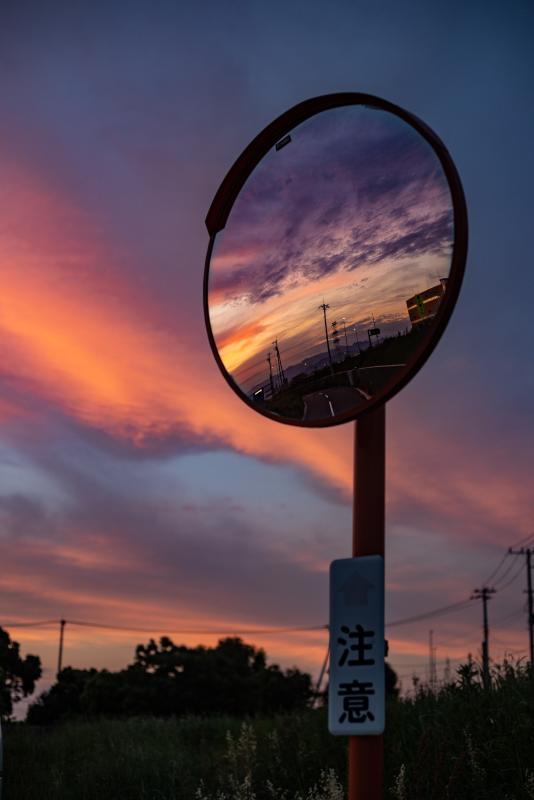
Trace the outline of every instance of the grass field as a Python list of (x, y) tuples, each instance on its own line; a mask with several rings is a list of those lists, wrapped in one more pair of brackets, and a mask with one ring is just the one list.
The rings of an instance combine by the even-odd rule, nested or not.
[[(51, 727), (32, 727), (19, 723), (5, 727), (5, 800), (226, 800), (343, 800), (346, 775), (346, 740), (328, 735), (324, 709), (299, 715), (245, 721), (227, 718), (150, 719), (74, 721)], [(534, 800), (534, 676), (523, 669), (503, 668), (494, 675), (494, 689), (485, 693), (467, 669), (461, 684), (444, 688), (434, 695), (421, 690), (414, 699), (394, 701), (389, 705), (386, 738), (386, 797), (401, 800)]]

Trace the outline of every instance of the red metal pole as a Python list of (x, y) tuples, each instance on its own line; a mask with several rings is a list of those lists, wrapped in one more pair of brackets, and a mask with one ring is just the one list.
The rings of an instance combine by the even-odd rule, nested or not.
[[(353, 538), (353, 556), (384, 555), (385, 498), (385, 405), (366, 415), (355, 423)], [(348, 800), (383, 800), (383, 735), (349, 737), (348, 792)]]

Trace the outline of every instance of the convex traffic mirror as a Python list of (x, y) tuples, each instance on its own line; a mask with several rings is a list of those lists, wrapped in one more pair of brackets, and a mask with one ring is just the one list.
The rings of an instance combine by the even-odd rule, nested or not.
[(326, 426), (354, 419), (391, 397), (415, 374), (437, 343), (456, 301), (464, 268), (467, 237), (465, 203), (457, 172), (443, 144), (423, 122), (388, 102), (367, 95), (347, 94), (316, 98), (296, 106), (265, 129), (242, 154), (224, 180), (208, 213), (207, 224), (211, 236), (206, 266), (204, 298), (207, 326), (215, 356), (226, 379), (249, 405), (275, 420), (305, 426)]

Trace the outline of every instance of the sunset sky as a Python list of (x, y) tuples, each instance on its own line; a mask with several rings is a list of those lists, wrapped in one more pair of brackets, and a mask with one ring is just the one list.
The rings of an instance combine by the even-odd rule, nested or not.
[(252, 172), (234, 204), (224, 230), (217, 235), (210, 265), (209, 300), (211, 326), (223, 363), (236, 382), (248, 392), (268, 379), (267, 354), (276, 338), (286, 368), (327, 350), (321, 304), (327, 300), (329, 336), (333, 320), (337, 321), (344, 348), (357, 337), (365, 345), (368, 329), (378, 326), (385, 337), (410, 328), (406, 300), (449, 276), (454, 233), (452, 198), (444, 171), (433, 149), (413, 127), (389, 112), (360, 105), (331, 109), (306, 120), (291, 131), (291, 142), (278, 151), (272, 148)]
[[(40, 654), (46, 670), (39, 689), (52, 681), (57, 657), (58, 625), (14, 628), (9, 624), (66, 619), (146, 629), (147, 634), (67, 626), (64, 665), (118, 668), (132, 661), (135, 644), (166, 632), (185, 644), (216, 643), (217, 634), (180, 634), (182, 630), (232, 632), (325, 625), (329, 561), (351, 554), (352, 425), (317, 431), (289, 428), (257, 415), (234, 395), (221, 377), (208, 345), (202, 314), (202, 278), (208, 239), (204, 219), (217, 187), (238, 154), (266, 124), (297, 102), (318, 94), (351, 90), (377, 94), (413, 112), (429, 124), (445, 142), (461, 174), (468, 205), (470, 240), (465, 280), (455, 314), (429, 363), (387, 407), (387, 486), (386, 619), (390, 622), (465, 599), (490, 576), (508, 547), (534, 532), (534, 379), (531, 299), (534, 293), (532, 261), (533, 5), (528, 3), (423, 3), (293, 2), (50, 4), (8, 1), (2, 5), (0, 31), (0, 517), (0, 621), (28, 652)], [(390, 660), (407, 685), (414, 667), (424, 676), (429, 628), (433, 628), (440, 676), (444, 660), (479, 654), (482, 616), (479, 601), (457, 613), (388, 629)], [(527, 651), (523, 561), (504, 560), (490, 605), (491, 656)], [(284, 667), (295, 664), (317, 674), (327, 646), (326, 634), (322, 630), (244, 635)]]

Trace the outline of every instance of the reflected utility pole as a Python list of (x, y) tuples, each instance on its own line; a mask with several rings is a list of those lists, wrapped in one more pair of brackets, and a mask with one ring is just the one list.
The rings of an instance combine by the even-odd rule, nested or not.
[(327, 320), (326, 315), (326, 311), (329, 307), (329, 305), (325, 303), (323, 298), (323, 303), (318, 308), (318, 310), (323, 310), (324, 318), (324, 322), (326, 341), (330, 366), (333, 367), (332, 357), (330, 347), (328, 331)]
[(497, 591), (493, 588), (484, 587), (481, 589), (475, 589), (471, 599), (482, 599), (483, 607), (483, 628), (484, 638), (482, 644), (483, 678), (483, 682), (485, 689), (489, 688), (490, 684), (489, 657), (489, 631), (487, 609), (487, 603), (490, 595)]
[(274, 386), (272, 368), (271, 356), (271, 352), (269, 351), (267, 356), (267, 360), (269, 365), (269, 379), (271, 391), (271, 394), (274, 395)]
[(283, 369), (277, 338), (273, 343), (275, 350), (277, 360), (277, 364), (279, 381), (280, 388), (286, 384), (287, 382), (285, 374)]

